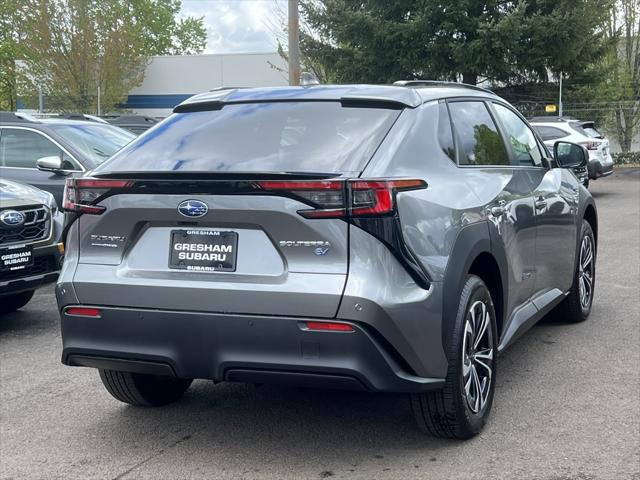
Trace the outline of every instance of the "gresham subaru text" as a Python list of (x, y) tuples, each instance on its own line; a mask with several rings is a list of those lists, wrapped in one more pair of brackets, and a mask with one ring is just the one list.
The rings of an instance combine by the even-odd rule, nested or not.
[(65, 262), (55, 291), (61, 315), (64, 364), (97, 368), (107, 391), (117, 399), (133, 405), (162, 405), (178, 400), (195, 378), (202, 379), (408, 393), (419, 428), (441, 437), (468, 438), (478, 433), (487, 420), (494, 396), (497, 356), (538, 320), (552, 311), (570, 323), (586, 320), (592, 307), (598, 226), (595, 202), (570, 169), (587, 165), (588, 153), (583, 146), (560, 141), (551, 154), (521, 115), (502, 99), (481, 88), (438, 82), (410, 81), (388, 86), (323, 86), (218, 90), (193, 97), (174, 108), (175, 113), (142, 135), (84, 177), (67, 180), (63, 206), (68, 213)]

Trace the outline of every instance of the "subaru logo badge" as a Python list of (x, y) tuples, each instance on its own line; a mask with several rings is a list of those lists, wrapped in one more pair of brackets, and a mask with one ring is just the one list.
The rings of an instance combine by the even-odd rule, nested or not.
[(188, 200), (181, 202), (178, 206), (178, 212), (183, 216), (192, 218), (205, 216), (208, 211), (208, 206), (204, 202), (197, 200)]
[(25, 221), (25, 217), (23, 213), (13, 210), (6, 210), (0, 214), (0, 222), (5, 225), (10, 227), (14, 227), (22, 225)]

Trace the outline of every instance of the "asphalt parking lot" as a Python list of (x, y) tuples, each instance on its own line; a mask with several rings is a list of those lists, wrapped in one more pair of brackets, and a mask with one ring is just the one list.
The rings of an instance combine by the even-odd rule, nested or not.
[(547, 479), (552, 480), (640, 479), (640, 169), (623, 169), (612, 177), (591, 183), (600, 217), (596, 296), (591, 317), (585, 324), (573, 325), (544, 322), (533, 328), (499, 359), (496, 399), (490, 421), (483, 434), (467, 442), (444, 441), (420, 434), (415, 428), (408, 401), (404, 396), (309, 390), (196, 381), (181, 401), (166, 408), (142, 409), (123, 405), (107, 395), (95, 370), (66, 367), (60, 364), (61, 343), (53, 288), (42, 289), (24, 311), (0, 317), (0, 479), (71, 479), (320, 478)]

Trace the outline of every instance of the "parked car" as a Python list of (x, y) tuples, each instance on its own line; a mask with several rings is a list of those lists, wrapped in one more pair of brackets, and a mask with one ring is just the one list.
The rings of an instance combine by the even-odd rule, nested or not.
[(328, 86), (243, 89), (212, 92), (189, 98), (156, 128), (129, 144), (85, 178), (68, 179), (63, 207), (69, 212), (66, 261), (56, 291), (61, 317), (64, 365), (96, 367), (109, 394), (132, 405), (162, 405), (179, 399), (194, 378), (409, 393), (420, 428), (442, 437), (468, 438), (481, 430), (491, 409), (495, 389), (497, 356), (554, 307), (566, 322), (581, 322), (589, 316), (593, 299), (598, 225), (595, 202), (568, 168), (587, 164), (587, 149), (563, 140), (554, 144), (555, 158), (551, 158), (528, 124), (510, 104), (485, 89), (437, 82), (404, 82), (396, 86)]
[(36, 188), (0, 178), (0, 313), (5, 313), (19, 309), (28, 303), (37, 288), (55, 281), (59, 274), (63, 249), (60, 239), (63, 225), (63, 214), (59, 211), (52, 195)]
[(120, 115), (116, 116), (108, 116), (102, 117), (111, 124), (125, 129), (137, 135), (140, 135), (152, 127), (160, 121), (158, 119), (153, 117), (140, 115)]
[[(548, 147), (552, 149), (555, 142), (561, 140), (576, 143), (585, 146), (589, 152), (588, 177), (584, 183), (587, 187), (590, 179), (594, 180), (613, 174), (613, 159), (610, 153), (609, 142), (595, 127), (594, 121), (585, 122), (564, 117), (534, 117), (529, 121)], [(582, 171), (575, 171), (578, 176), (584, 175)]]
[(135, 137), (130, 132), (108, 124), (91, 120), (77, 120), (61, 117), (54, 117), (37, 119), (29, 115), (11, 112), (0, 112), (0, 178), (13, 180), (19, 182), (29, 184), (53, 194), (57, 202), (61, 203), (65, 179), (94, 168)]

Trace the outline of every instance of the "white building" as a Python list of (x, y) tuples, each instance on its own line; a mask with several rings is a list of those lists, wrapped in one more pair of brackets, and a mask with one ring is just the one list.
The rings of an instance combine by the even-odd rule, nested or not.
[(287, 64), (278, 54), (274, 53), (260, 53), (160, 56), (152, 57), (146, 69), (143, 83), (131, 91), (123, 107), (137, 114), (153, 116), (167, 116), (174, 106), (190, 96), (223, 86), (230, 87), (284, 86), (288, 84)]

